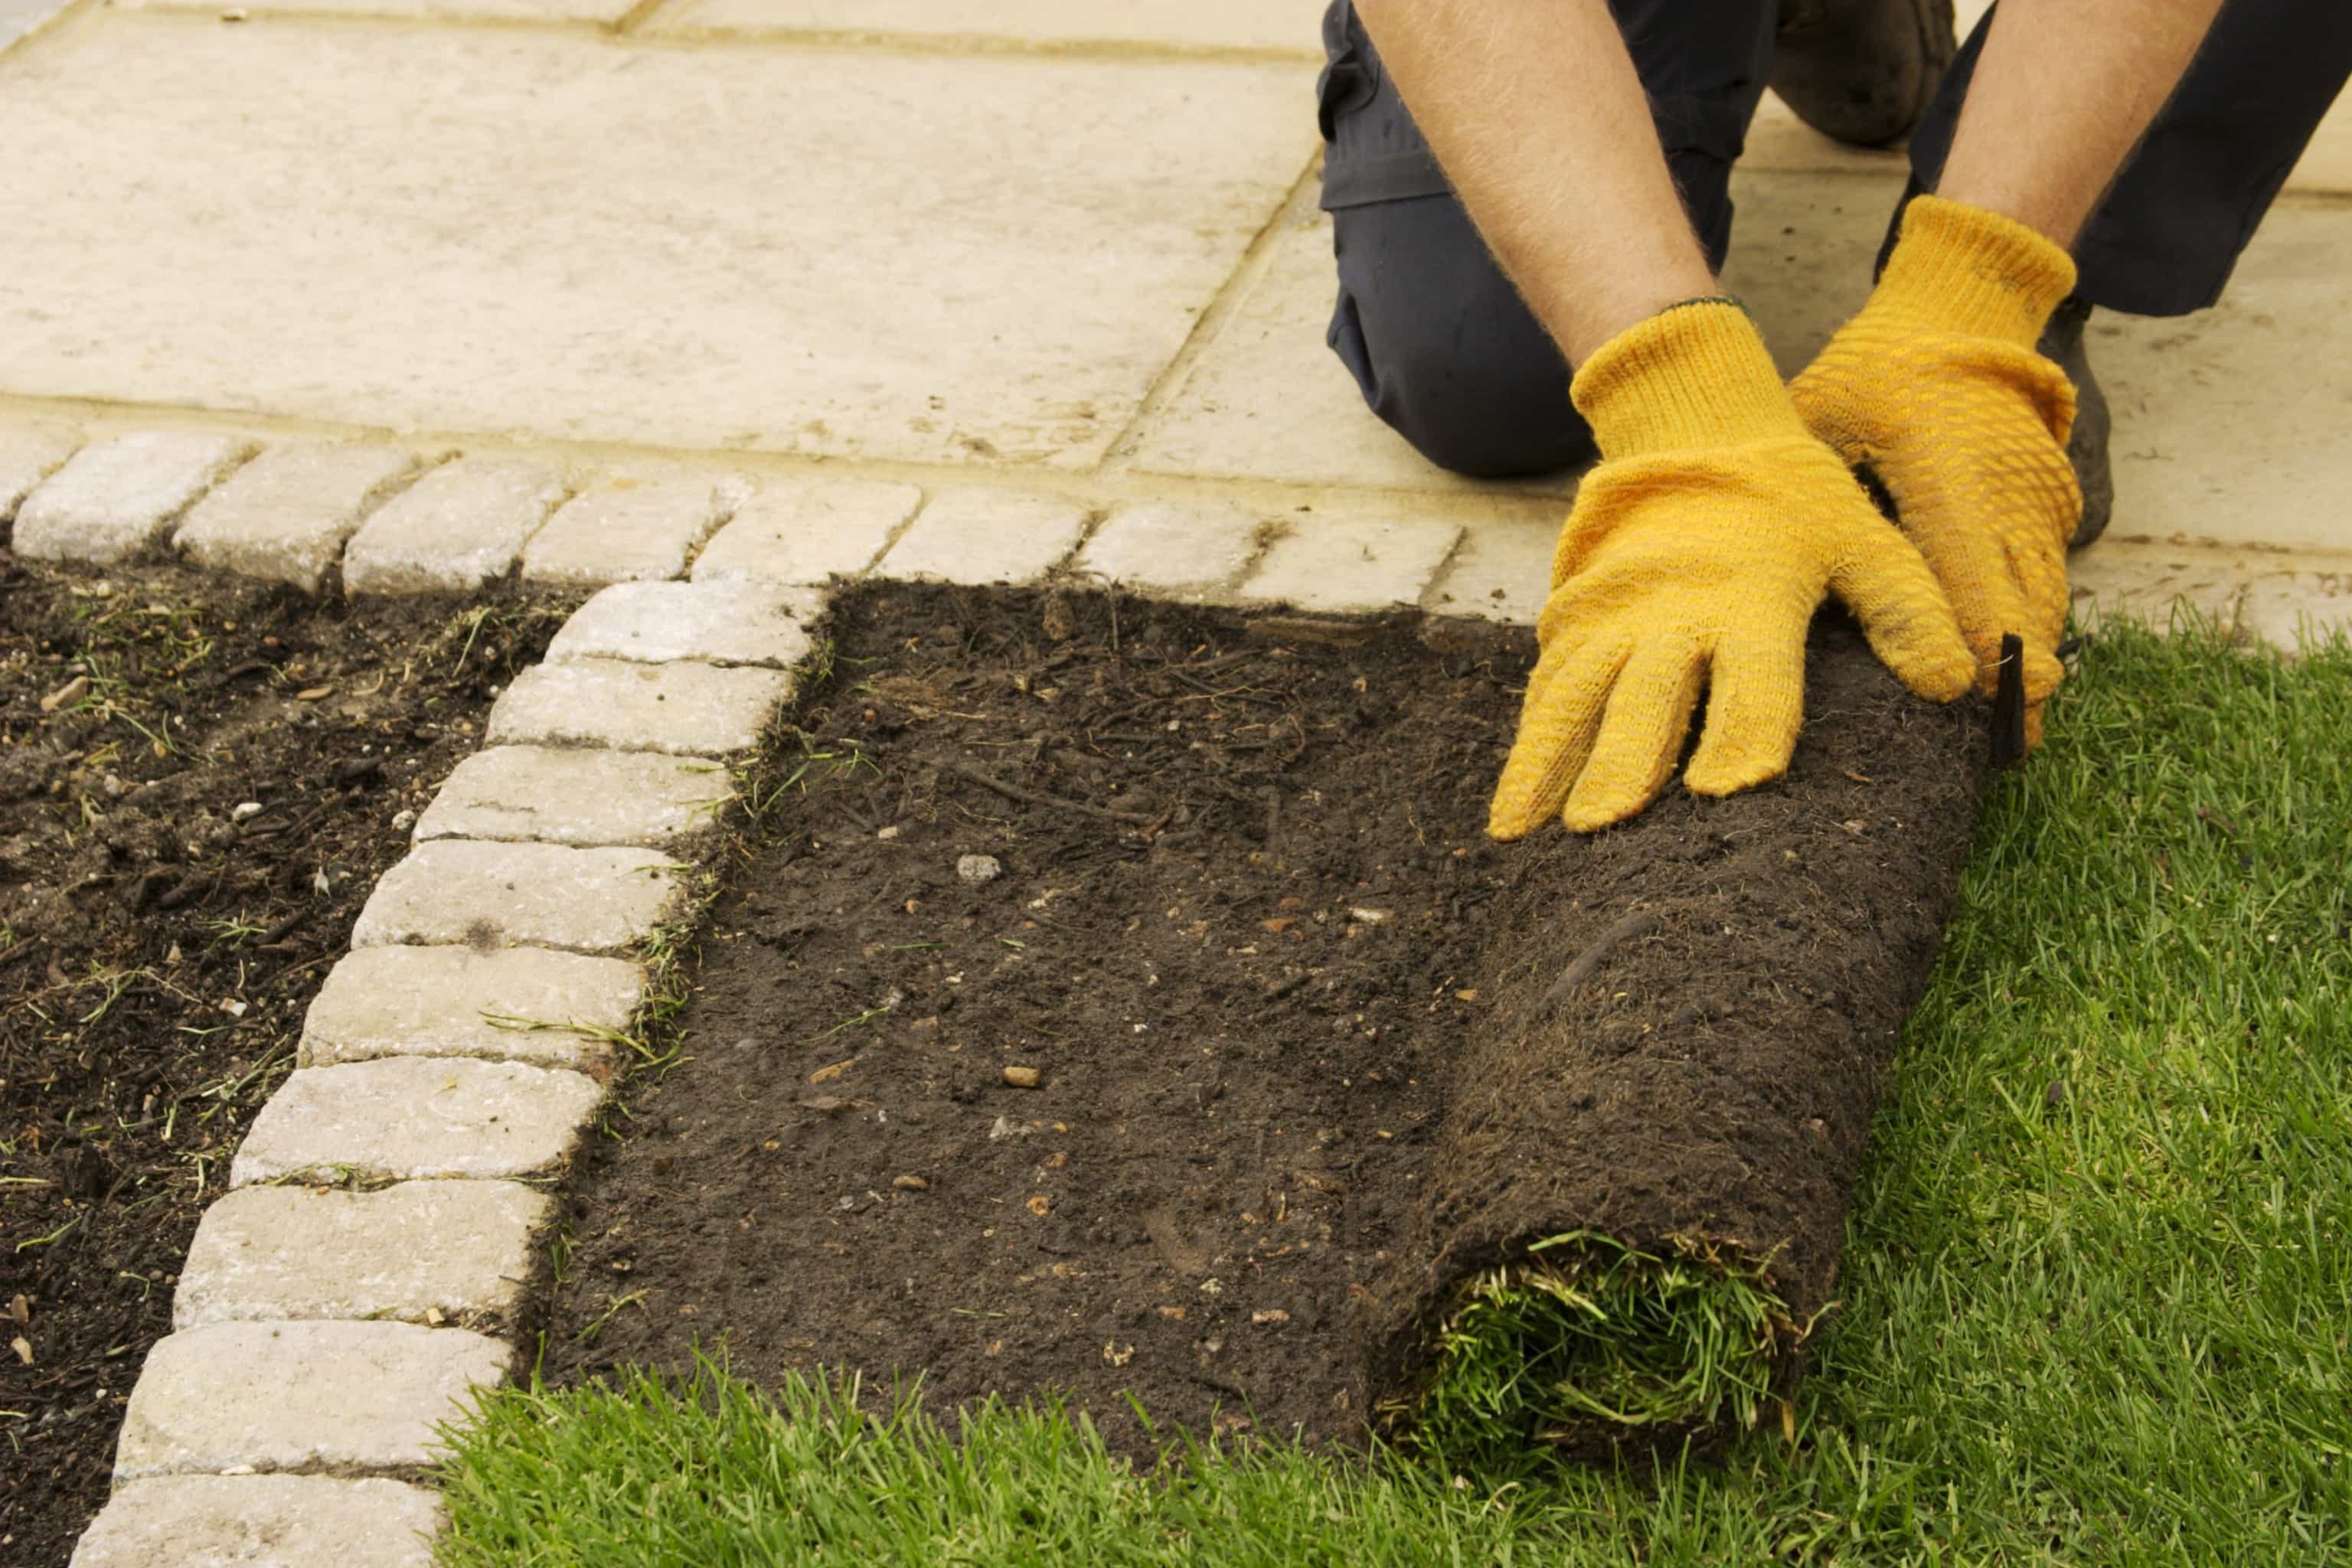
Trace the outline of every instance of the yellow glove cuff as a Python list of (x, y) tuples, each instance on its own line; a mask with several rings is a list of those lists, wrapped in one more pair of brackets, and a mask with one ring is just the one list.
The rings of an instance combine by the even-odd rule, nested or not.
[(2074, 289), (2077, 271), (2068, 253), (2034, 228), (1988, 210), (1932, 195), (1916, 197), (1905, 210), (1899, 237), (1871, 300), (1872, 310), (1934, 325), (1945, 331), (2001, 340), (2030, 350), (2036, 344), (2055, 308)]
[(1714, 447), (1776, 437), (1805, 436), (1805, 427), (1752, 321), (1736, 301), (1722, 298), (1678, 304), (1624, 331), (1595, 351), (1572, 378), (1571, 401), (1591, 426), (1601, 455), (1610, 461), (1658, 451)]

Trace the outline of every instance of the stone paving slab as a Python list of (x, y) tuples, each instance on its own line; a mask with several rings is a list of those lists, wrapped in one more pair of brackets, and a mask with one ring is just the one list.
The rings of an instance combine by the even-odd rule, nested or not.
[(13, 517), (19, 504), (39, 482), (66, 463), (81, 444), (78, 435), (58, 426), (0, 424), (0, 523)]
[(895, 35), (1050, 46), (1091, 43), (1145, 45), (1178, 49), (1230, 49), (1276, 52), (1320, 62), (1319, 27), (1324, 0), (1123, 0), (1108, 5), (1097, 0), (688, 0), (656, 12), (649, 29), (656, 34), (809, 32), (882, 36)]
[(541, 463), (469, 456), (434, 469), (369, 517), (351, 541), (344, 559), (344, 588), (354, 595), (471, 592), (511, 571), (526, 542), (571, 489), (564, 474)]
[(572, 615), (551, 641), (545, 657), (551, 664), (593, 658), (656, 663), (684, 660), (785, 669), (802, 661), (811, 646), (801, 624), (814, 617), (821, 606), (820, 596), (810, 591), (735, 583), (625, 583), (604, 588)]
[(438, 1447), (434, 1425), (457, 1416), (468, 1389), (502, 1384), (512, 1352), (507, 1344), (459, 1328), (431, 1329), (396, 1322), (215, 1323), (172, 1334), (153, 1345), (128, 1403), (114, 1469), (117, 1484), (158, 1476), (244, 1470), (268, 1472), (334, 1469), (414, 1470), (429, 1464)]
[[(549, 439), (943, 462), (1091, 464), (1125, 424), (1319, 144), (1299, 65), (838, 50), (682, 48), (562, 29), (354, 27), (332, 19), (225, 27), (209, 16), (99, 11), (37, 49), (0, 55), (0, 100), (8, 105), (10, 240), (0, 280), (1, 393), (246, 410), (392, 430), (526, 432)], [(173, 237), (170, 267), (156, 266), (156, 235)]]
[(1532, 626), (1538, 616), (1549, 589), (1552, 561), (1559, 528), (1559, 520), (1548, 517), (1539, 520), (1475, 521), (1465, 530), (1460, 547), (1423, 603), (1433, 614), (1469, 616)]
[(354, 949), (389, 944), (501, 946), (535, 945), (586, 953), (620, 954), (638, 945), (684, 908), (684, 867), (659, 851), (625, 847), (582, 848), (543, 844), (438, 840), (421, 844), (383, 876), (354, 924), (351, 940)]
[(173, 1299), (173, 1326), (181, 1331), (216, 1321), (304, 1320), (395, 1321), (490, 1329), (509, 1318), (533, 1269), (532, 1237), (551, 1215), (551, 1200), (534, 1189), (507, 1181), (417, 1181), (365, 1192), (298, 1186), (249, 1186), (234, 1191), (207, 1208), (191, 1244)]
[(252, 453), (254, 445), (239, 437), (179, 431), (140, 431), (112, 437), (84, 447), (17, 506), (12, 549), (28, 559), (68, 560), (109, 564), (127, 560), (152, 545), (191, 504)]
[(1224, 505), (1146, 502), (1118, 508), (1088, 540), (1073, 565), (1079, 574), (1096, 574), (1119, 584), (1177, 598), (1196, 599), (1210, 596), (1236, 581), (1255, 558), (1261, 534), (1271, 531), (1265, 519), (1242, 509)]
[(415, 457), (397, 448), (348, 443), (295, 442), (270, 447), (247, 463), (193, 507), (173, 535), (174, 546), (197, 565), (287, 583), (315, 595), (367, 513), (404, 481), (415, 468)]
[(139, 1481), (120, 1489), (80, 1540), (70, 1568), (433, 1568), (433, 1539), (443, 1525), (444, 1510), (436, 1494), (425, 1488), (386, 1479), (347, 1479), (320, 1476), (241, 1475), (166, 1477)]
[[(241, 0), (241, 8), (253, 16), (342, 16), (436, 21), (441, 20), (615, 25), (635, 7), (638, 0)], [(129, 10), (189, 11), (217, 16), (224, 7), (203, 0), (112, 0), (113, 4)]]
[(1294, 521), (1291, 532), (1274, 542), (1242, 591), (1244, 600), (1286, 604), (1304, 610), (1329, 613), (1373, 612), (1417, 604), (1464, 533), (1461, 525), (1400, 515), (1392, 517), (1319, 517)]
[(545, 1174), (561, 1165), (604, 1094), (603, 1085), (583, 1074), (517, 1064), (450, 1058), (390, 1058), (294, 1071), (257, 1116), (231, 1166), (232, 1185), (292, 1181), (332, 1184), (343, 1180), (520, 1179)]
[(877, 481), (824, 479), (772, 483), (748, 500), (713, 538), (696, 561), (691, 576), (696, 583), (731, 581), (784, 585), (814, 584), (863, 573), (923, 502), (918, 486)]
[(417, 841), (448, 838), (537, 842), (581, 847), (637, 846), (687, 854), (717, 835), (723, 806), (734, 796), (734, 777), (723, 764), (707, 759), (575, 748), (495, 747), (473, 754), (459, 764), (415, 826)]
[(21, 37), (27, 36), (65, 8), (71, 0), (0, 0), (0, 48), (5, 48)]
[(703, 476), (677, 476), (648, 480), (619, 479), (580, 495), (564, 504), (524, 547), (521, 575), (527, 583), (562, 587), (598, 587), (620, 582), (667, 580), (684, 575), (688, 557), (731, 512), (735, 486)]
[(654, 665), (606, 659), (584, 659), (535, 667), (519, 675), (492, 708), (486, 738), (492, 744), (597, 746), (730, 758), (754, 751), (792, 688), (788, 673), (751, 668), (722, 668), (689, 661)]
[(2328, 572), (2273, 573), (2251, 578), (2238, 609), (2237, 625), (2247, 634), (2284, 647), (2297, 648), (2310, 632), (2325, 633), (2331, 629), (2352, 629), (2352, 561), (2343, 570)]
[(627, 1032), (645, 993), (646, 976), (641, 965), (624, 960), (522, 947), (483, 952), (469, 947), (387, 946), (355, 950), (331, 969), (304, 1021), (297, 1065), (310, 1068), (397, 1056), (471, 1058), (576, 1068), (601, 1079), (610, 1072), (614, 1047), (608, 1037)]
[(1076, 502), (1055, 498), (987, 492), (965, 492), (933, 497), (886, 556), (878, 568), (887, 576), (980, 585), (1026, 583), (1045, 574), (1077, 547), (1087, 521), (1087, 509)]

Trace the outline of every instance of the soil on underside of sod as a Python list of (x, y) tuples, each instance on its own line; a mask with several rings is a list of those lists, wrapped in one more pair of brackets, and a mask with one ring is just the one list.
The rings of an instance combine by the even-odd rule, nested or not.
[(276, 588), (173, 569), (64, 570), (20, 563), (0, 547), (0, 1433), (8, 1444), (0, 1501), (0, 1563), (60, 1565), (106, 1496), (124, 1402), (153, 1341), (169, 1331), (176, 1274), (204, 1206), (224, 1192), (229, 1160), (253, 1114), (291, 1068), (303, 1013), (378, 876), (409, 847), (398, 814), (422, 807), (456, 763), (478, 747), (482, 720), (498, 687), (541, 655), (562, 615), (515, 602), (350, 606)]
[[(1129, 1453), (1151, 1447), (1129, 1395), (1159, 1427), (1350, 1440), (1366, 1427), (1362, 1307), (1401, 1263), (1437, 1143), (1451, 1068), (1480, 1017), (1490, 910), (1516, 903), (1530, 874), (1554, 883), (1563, 913), (1580, 898), (1560, 858), (1488, 843), (1485, 805), (1515, 720), (1532, 638), (1439, 622), (1345, 626), (1105, 597), (877, 585), (835, 602), (830, 679), (811, 693), (781, 766), (788, 793), (712, 917), (674, 1066), (638, 1076), (578, 1166), (543, 1367), (571, 1379), (632, 1363), (682, 1368), (699, 1347), (757, 1383), (822, 1366), (923, 1384), (934, 1405), (1061, 1391)], [(1738, 873), (1702, 803), (1674, 788), (1664, 808), (1585, 850), (1696, 886)], [(1769, 852), (1851, 838), (1837, 808), (1798, 814)], [(1757, 1114), (1773, 1116), (1773, 1085), (1757, 1085)]]

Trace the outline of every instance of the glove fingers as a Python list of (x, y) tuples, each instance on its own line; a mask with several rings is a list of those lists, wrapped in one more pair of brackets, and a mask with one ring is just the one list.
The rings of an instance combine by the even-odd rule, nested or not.
[(1515, 741), (1490, 805), (1488, 834), (1499, 841), (1514, 841), (1558, 816), (1590, 753), (1609, 694), (1632, 649), (1629, 640), (1549, 648), (1531, 676)]
[(1706, 728), (1685, 773), (1685, 785), (1696, 794), (1721, 796), (1780, 777), (1789, 764), (1802, 721), (1805, 642), (1801, 629), (1792, 637), (1744, 639), (1725, 645), (1717, 650), (1710, 677)]
[[(1832, 570), (1829, 588), (1855, 615), (1876, 655), (1910, 690), (1931, 700), (1951, 701), (1979, 679), (1979, 654), (1964, 633), (1965, 623), (1919, 551), (1873, 515), (1865, 524), (1858, 524), (1855, 544)], [(1991, 646), (1997, 655), (2000, 635), (1995, 633)]]
[(1562, 817), (1571, 830), (1589, 833), (1632, 816), (1650, 804), (1674, 770), (1705, 673), (1706, 660), (1698, 648), (1689, 645), (1654, 645), (1632, 656), (1612, 689), (1588, 761), (1567, 797)]

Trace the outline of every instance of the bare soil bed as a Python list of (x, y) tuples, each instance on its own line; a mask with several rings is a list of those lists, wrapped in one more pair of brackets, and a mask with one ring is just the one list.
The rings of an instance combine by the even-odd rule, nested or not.
[[(1490, 909), (1542, 910), (1574, 929), (1604, 921), (1643, 877), (1721, 889), (1790, 850), (1851, 871), (1867, 779), (1794, 810), (1790, 797), (1856, 759), (1814, 760), (1741, 809), (1776, 813), (1768, 843), (1739, 845), (1719, 804), (1671, 795), (1633, 829), (1528, 850), (1484, 837), (1486, 795), (1509, 740), (1532, 639), (1438, 624), (1342, 626), (1073, 595), (877, 586), (836, 602), (830, 675), (807, 701), (775, 824), (716, 910), (674, 1066), (639, 1078), (578, 1171), (544, 1366), (577, 1378), (626, 1363), (683, 1367), (699, 1348), (758, 1382), (823, 1365), (923, 1384), (935, 1405), (1059, 1391), (1129, 1452), (1150, 1447), (1130, 1394), (1159, 1426), (1347, 1440), (1365, 1429), (1367, 1310), (1394, 1276), (1427, 1259), (1420, 1210), (1456, 1063), (1493, 1005)], [(1951, 722), (1901, 731), (1878, 763), (1916, 770), (1953, 736)], [(1706, 1018), (1741, 1003), (1737, 977), (1703, 970), (1687, 1002)], [(1720, 1115), (1785, 1118), (1780, 1085), (1757, 1082)], [(1812, 923), (1786, 933), (1783, 956), (1837, 971)], [(1933, 954), (1906, 937), (1888, 983), (1910, 987)], [(1687, 962), (1681, 933), (1670, 932), (1638, 962)], [(1898, 881), (1918, 859), (1878, 857)]]
[(58, 1565), (105, 1497), (123, 1402), (152, 1342), (168, 1331), (175, 1274), (204, 1205), (224, 1190), (228, 1160), (251, 1116), (291, 1067), (303, 1013), (378, 876), (408, 847), (400, 813), (420, 809), (456, 763), (478, 747), (483, 716), (500, 684), (540, 656), (562, 613), (513, 601), (352, 608), (274, 588), (165, 568), (87, 573), (23, 563), (0, 548), (0, 1302), (11, 1351), (0, 1356), (0, 1428), (9, 1441), (0, 1494), (0, 1562)]

